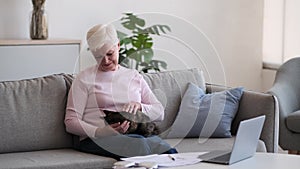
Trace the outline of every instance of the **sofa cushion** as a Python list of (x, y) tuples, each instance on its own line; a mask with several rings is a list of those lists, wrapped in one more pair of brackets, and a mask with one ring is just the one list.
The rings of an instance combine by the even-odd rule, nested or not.
[(66, 102), (68, 90), (68, 86), (66, 81), (67, 75), (53, 75), (49, 76), (25, 80), (0, 82), (0, 123), (1, 129), (0, 136), (1, 140), (0, 153), (23, 151), (30, 151), (55, 148), (70, 147), (72, 146), (72, 137), (65, 132), (64, 119)]
[(20, 169), (28, 168), (45, 169), (85, 169), (94, 169), (107, 168), (111, 168), (116, 160), (109, 158), (96, 155), (79, 152), (75, 150), (69, 149), (60, 149), (56, 150), (48, 150), (28, 152), (0, 154), (0, 168)]
[(158, 99), (165, 107), (165, 117), (162, 122), (158, 123), (161, 131), (164, 131), (161, 136), (163, 137), (167, 135), (169, 127), (171, 126), (175, 119), (180, 105), (181, 99), (183, 95), (187, 88), (188, 82), (191, 82), (201, 87), (205, 92), (206, 88), (203, 73), (200, 69), (194, 68), (193, 69), (170, 71), (155, 73), (150, 73), (142, 74), (144, 78)]
[(300, 133), (300, 110), (297, 111), (292, 113), (291, 113), (287, 116), (286, 120), (287, 128), (292, 131), (298, 133)]
[(189, 83), (188, 88), (184, 95), (181, 103), (179, 112), (175, 121), (168, 135), (168, 138), (197, 137), (231, 137), (231, 125), (233, 118), (234, 118), (239, 106), (239, 101), (243, 93), (243, 88), (235, 88), (218, 92), (207, 94), (200, 88), (192, 83)]
[[(230, 137), (232, 138), (211, 138), (207, 139), (203, 138), (196, 138), (174, 139), (165, 139), (165, 141), (171, 145), (171, 146), (176, 148), (178, 152), (182, 153), (187, 152), (205, 152), (217, 150), (225, 151), (233, 149), (232, 148), (234, 143), (235, 137)], [(256, 151), (259, 152), (266, 152), (266, 147), (263, 141), (259, 140)]]

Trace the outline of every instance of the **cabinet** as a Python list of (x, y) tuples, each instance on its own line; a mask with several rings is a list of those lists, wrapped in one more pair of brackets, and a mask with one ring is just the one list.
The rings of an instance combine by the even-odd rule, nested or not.
[(79, 72), (80, 65), (79, 64), (80, 47), (81, 41), (79, 40), (0, 40), (0, 81), (7, 81), (25, 79), (44, 76), (57, 73), (66, 73), (75, 74)]

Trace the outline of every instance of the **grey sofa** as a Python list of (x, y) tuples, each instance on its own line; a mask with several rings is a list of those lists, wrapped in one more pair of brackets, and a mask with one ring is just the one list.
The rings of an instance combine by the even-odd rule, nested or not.
[[(1, 130), (0, 135), (0, 168), (57, 168), (61, 169), (66, 168), (74, 169), (78, 168), (102, 168), (111, 167), (115, 160), (110, 158), (79, 152), (73, 148), (77, 137), (75, 137), (65, 131), (64, 120), (65, 108), (68, 91), (73, 80), (73, 76), (65, 74), (57, 74), (44, 77), (18, 81), (0, 82), (0, 126)], [(238, 112), (232, 124), (232, 133), (235, 134), (239, 123), (241, 120), (260, 115), (265, 114), (267, 118), (263, 130), (258, 148), (258, 151), (276, 152), (277, 148), (277, 124), (276, 103), (272, 95), (247, 91), (243, 95), (240, 103)], [(167, 132), (171, 126), (176, 117), (182, 95), (189, 81), (194, 81), (197, 85), (198, 72), (194, 69), (153, 74), (142, 74), (158, 98), (166, 97), (168, 101), (165, 105), (165, 118), (163, 122), (159, 123), (160, 127)], [(202, 151), (207, 151), (217, 149), (230, 149), (233, 143), (234, 137), (230, 138), (215, 138), (206, 140), (204, 143), (199, 143), (199, 138), (170, 138), (162, 133), (162, 137), (168, 142), (177, 148), (179, 152)], [(211, 85), (206, 85), (208, 92), (224, 90), (223, 87)]]

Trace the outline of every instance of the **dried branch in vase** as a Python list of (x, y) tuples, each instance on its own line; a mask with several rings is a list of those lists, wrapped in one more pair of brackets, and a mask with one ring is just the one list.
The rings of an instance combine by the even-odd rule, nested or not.
[(30, 28), (30, 35), (31, 39), (47, 39), (48, 37), (48, 29), (47, 16), (45, 12), (44, 7), (45, 0), (32, 0), (33, 8), (31, 21)]
[(34, 9), (42, 9), (40, 8), (44, 5), (45, 1), (46, 0), (32, 0), (32, 2)]

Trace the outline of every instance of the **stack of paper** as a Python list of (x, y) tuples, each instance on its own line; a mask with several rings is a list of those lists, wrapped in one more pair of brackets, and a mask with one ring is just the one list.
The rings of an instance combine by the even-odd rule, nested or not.
[(152, 162), (156, 163), (159, 167), (168, 167), (179, 166), (195, 164), (200, 162), (202, 160), (197, 157), (207, 152), (194, 152), (192, 153), (188, 153), (168, 154), (161, 154), (159, 155), (157, 154), (145, 156), (139, 156), (127, 158), (122, 158), (121, 160), (132, 162), (136, 163), (137, 164), (145, 162)]

